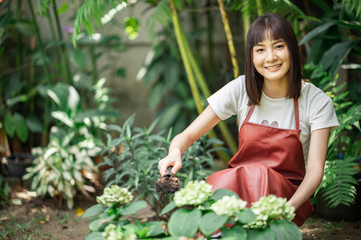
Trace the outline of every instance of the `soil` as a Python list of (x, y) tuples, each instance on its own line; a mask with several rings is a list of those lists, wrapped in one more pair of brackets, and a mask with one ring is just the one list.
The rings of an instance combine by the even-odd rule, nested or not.
[[(52, 198), (43, 199), (38, 197), (32, 197), (32, 193), (20, 186), (12, 187), (10, 203), (13, 203), (0, 210), (0, 239), (50, 239), (54, 240), (75, 239), (84, 239), (88, 232), (89, 220), (81, 218), (80, 213), (96, 203), (94, 198), (87, 198), (79, 195), (75, 200), (75, 208), (71, 210), (64, 208), (56, 208)], [(357, 240), (361, 239), (361, 221), (356, 221), (352, 222), (346, 221), (331, 221), (314, 214), (300, 229), (305, 240)], [(151, 216), (151, 211), (144, 211), (137, 214), (142, 218), (146, 218)]]

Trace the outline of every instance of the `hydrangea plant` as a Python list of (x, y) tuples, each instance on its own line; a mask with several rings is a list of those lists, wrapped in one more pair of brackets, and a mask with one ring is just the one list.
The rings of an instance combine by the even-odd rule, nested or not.
[(96, 201), (103, 206), (108, 206), (110, 207), (114, 205), (128, 205), (133, 199), (133, 195), (129, 192), (127, 188), (122, 188), (116, 185), (112, 185), (111, 187), (108, 187), (104, 189), (104, 191), (103, 195), (96, 197)]
[(256, 215), (256, 219), (245, 227), (252, 228), (260, 228), (268, 226), (275, 219), (285, 219), (291, 221), (295, 216), (295, 208), (289, 204), (285, 198), (279, 198), (273, 195), (268, 196), (260, 197), (259, 201), (252, 203), (251, 209)]
[(233, 195), (231, 196), (225, 196), (221, 199), (216, 201), (215, 203), (211, 205), (210, 209), (216, 213), (218, 215), (223, 215), (232, 216), (236, 213), (242, 211), (240, 210), (244, 210), (247, 204), (247, 202), (237, 198), (237, 197)]
[[(92, 239), (120, 240), (127, 239), (165, 239), (172, 240), (184, 238), (201, 239), (235, 239), (239, 240), (254, 239), (282, 240), (287, 239), (298, 240), (302, 239), (302, 235), (297, 226), (291, 221), (295, 215), (293, 207), (288, 204), (286, 199), (281, 198), (271, 195), (264, 197), (252, 204), (251, 208), (246, 207), (247, 203), (239, 198), (237, 194), (230, 190), (222, 189), (212, 192), (212, 186), (204, 181), (190, 181), (179, 192), (175, 193), (174, 198), (163, 210), (161, 214), (172, 213), (168, 222), (159, 221), (147, 222), (142, 223), (132, 216), (138, 210), (147, 206), (144, 201), (130, 202), (133, 197), (126, 188), (122, 188), (118, 186), (112, 186), (104, 191), (103, 195), (97, 198), (99, 204), (89, 208), (82, 217), (98, 217), (89, 224), (91, 232), (85, 240)], [(214, 236), (214, 232), (220, 232), (220, 235)]]
[(179, 191), (175, 193), (174, 198), (175, 205), (179, 207), (186, 205), (199, 205), (201, 204), (208, 199), (212, 194), (212, 186), (208, 184), (203, 180), (204, 181), (191, 181), (186, 184), (184, 188), (183, 188)]

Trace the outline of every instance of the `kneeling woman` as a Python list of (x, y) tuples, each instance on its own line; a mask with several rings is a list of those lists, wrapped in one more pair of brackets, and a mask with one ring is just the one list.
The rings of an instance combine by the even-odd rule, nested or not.
[[(302, 79), (301, 72), (302, 67), (297, 40), (290, 24), (283, 18), (275, 14), (268, 14), (259, 17), (253, 22), (248, 32), (247, 38), (245, 74), (232, 81), (208, 98), (209, 105), (191, 125), (173, 139), (167, 156), (159, 162), (160, 172), (163, 176), (168, 166), (173, 166), (172, 173), (176, 173), (182, 166), (181, 156), (187, 148), (221, 121), (237, 114), (239, 125), (239, 146), (237, 154), (230, 160), (227, 169), (214, 173), (206, 179), (213, 186), (213, 190), (224, 188), (232, 190), (250, 205), (261, 197), (271, 194), (288, 199), (288, 202), (296, 208), (296, 216), (294, 222), (299, 226), (313, 213), (313, 207), (309, 199), (321, 182), (323, 175), (329, 135), (331, 130), (339, 126), (332, 101), (326, 94), (312, 84)], [(304, 167), (307, 161), (307, 169)]]

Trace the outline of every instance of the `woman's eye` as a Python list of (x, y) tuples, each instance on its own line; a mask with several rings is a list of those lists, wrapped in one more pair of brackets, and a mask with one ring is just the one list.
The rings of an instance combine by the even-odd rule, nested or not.
[(278, 45), (274, 48), (279, 49), (284, 47), (284, 45)]
[(264, 51), (264, 49), (256, 49), (256, 52), (260, 53)]

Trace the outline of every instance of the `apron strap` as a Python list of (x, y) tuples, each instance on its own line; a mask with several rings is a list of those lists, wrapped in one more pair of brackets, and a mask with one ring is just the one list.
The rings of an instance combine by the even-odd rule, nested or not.
[[(295, 118), (296, 130), (299, 130), (299, 112), (298, 99), (294, 99), (294, 106)], [(253, 112), (255, 106), (252, 104), (244, 121), (244, 122), (248, 122)]]
[(295, 118), (296, 130), (299, 130), (299, 112), (298, 99), (294, 99), (294, 106)]
[(244, 122), (248, 122), (251, 116), (254, 109), (254, 105), (252, 104), (250, 107), (250, 108), (246, 117), (244, 121)]

